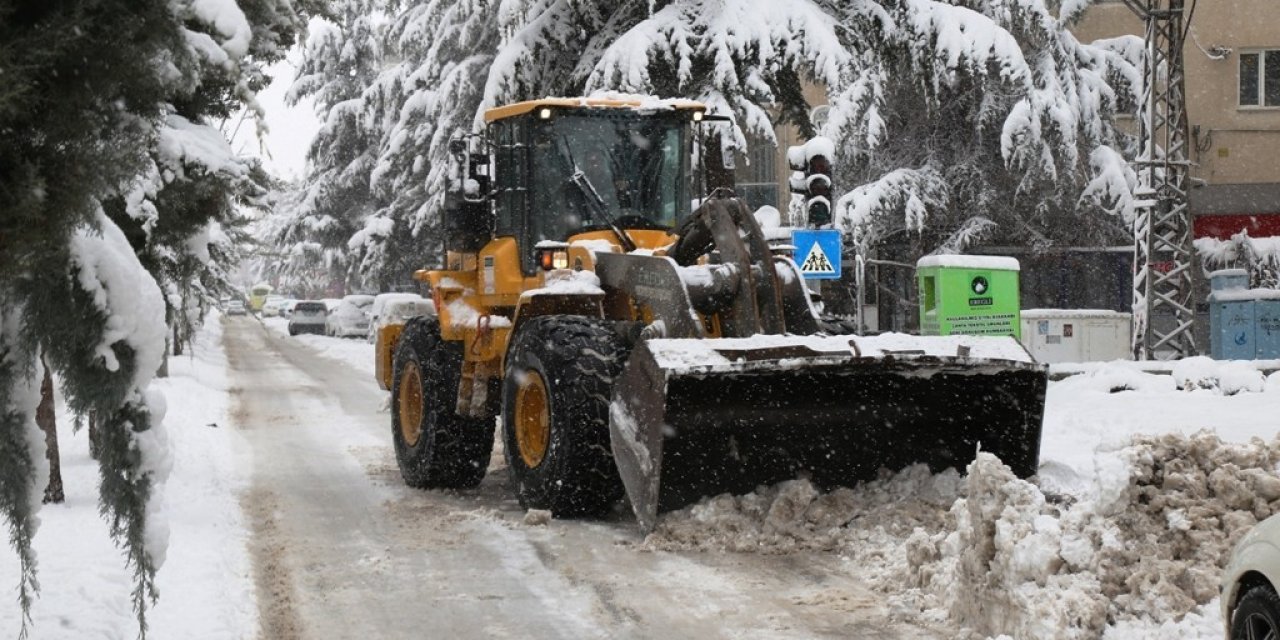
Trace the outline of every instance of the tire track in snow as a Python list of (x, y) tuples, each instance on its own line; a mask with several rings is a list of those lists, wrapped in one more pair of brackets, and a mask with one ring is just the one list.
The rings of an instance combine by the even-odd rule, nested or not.
[[(252, 531), (249, 545), (249, 553), (252, 560), (259, 619), (259, 638), (278, 640), (295, 640), (302, 637), (300, 619), (294, 607), (293, 579), (285, 558), (277, 519), (278, 497), (272, 492), (255, 485), (241, 497), (241, 508)], [(247, 404), (243, 387), (237, 385), (231, 389), (231, 428), (244, 431), (252, 428), (252, 410)], [(240, 370), (251, 365), (238, 342), (227, 340), (224, 332), (224, 348), (232, 369)]]

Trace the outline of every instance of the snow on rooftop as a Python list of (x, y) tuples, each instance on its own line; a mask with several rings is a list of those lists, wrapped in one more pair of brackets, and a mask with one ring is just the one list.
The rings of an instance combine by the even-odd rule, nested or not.
[(1104, 309), (1028, 309), (1020, 311), (1023, 319), (1073, 319), (1129, 317), (1131, 313)]
[(1226, 269), (1221, 269), (1212, 271), (1207, 275), (1211, 279), (1218, 277), (1233, 277), (1231, 276), (1239, 277), (1248, 275), (1248, 270), (1241, 268), (1230, 268)]
[(933, 255), (920, 258), (917, 263), (917, 268), (936, 267), (953, 267), (979, 269), (1012, 270), (1017, 271), (1021, 269), (1017, 258), (997, 256), (971, 255)]
[[(586, 96), (565, 97), (547, 96), (541, 100), (550, 101), (576, 102), (580, 107), (599, 107), (604, 106), (629, 108), (646, 111), (668, 111), (684, 108), (696, 108), (702, 106), (700, 102), (679, 98), (662, 98), (651, 95), (619, 92), (615, 91), (602, 90), (593, 92)], [(628, 103), (634, 103), (625, 105), (604, 105), (605, 101)]]
[(1280, 290), (1264, 288), (1256, 288), (1254, 289), (1234, 289), (1213, 291), (1210, 295), (1211, 299), (1217, 302), (1238, 301), (1261, 300), (1280, 300)]

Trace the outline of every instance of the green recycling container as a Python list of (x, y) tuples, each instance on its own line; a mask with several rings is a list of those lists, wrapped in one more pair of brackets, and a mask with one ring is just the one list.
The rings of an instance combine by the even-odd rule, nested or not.
[(919, 289), (920, 331), (921, 335), (991, 335), (1020, 337), (1020, 309), (1019, 262), (1012, 257), (960, 255), (935, 255), (921, 258), (917, 263), (917, 277)]

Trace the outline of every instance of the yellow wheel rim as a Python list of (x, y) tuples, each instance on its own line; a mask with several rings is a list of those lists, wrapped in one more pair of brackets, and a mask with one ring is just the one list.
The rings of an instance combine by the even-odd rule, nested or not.
[(550, 429), (550, 417), (548, 397), (545, 383), (541, 375), (533, 371), (527, 371), (517, 389), (515, 401), (515, 427), (517, 444), (521, 458), (529, 468), (535, 468), (541, 463), (545, 456), (549, 441)]
[(421, 436), (422, 430), (421, 424), (424, 412), (423, 405), (422, 382), (421, 372), (417, 363), (411, 361), (406, 363), (402, 371), (400, 382), (399, 404), (398, 408), (400, 429), (404, 442), (411, 447), (416, 445)]

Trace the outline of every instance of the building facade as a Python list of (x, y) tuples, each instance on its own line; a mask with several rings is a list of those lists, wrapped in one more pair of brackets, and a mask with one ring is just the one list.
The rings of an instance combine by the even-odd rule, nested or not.
[[(1191, 142), (1192, 182), (1190, 200), (1195, 236), (1226, 239), (1244, 229), (1253, 237), (1280, 236), (1280, 5), (1273, 0), (1219, 0), (1215, 2), (1196, 2), (1190, 17), (1184, 51), (1186, 99)], [(1143, 24), (1123, 2), (1105, 1), (1089, 7), (1074, 31), (1082, 41), (1143, 33)]]

